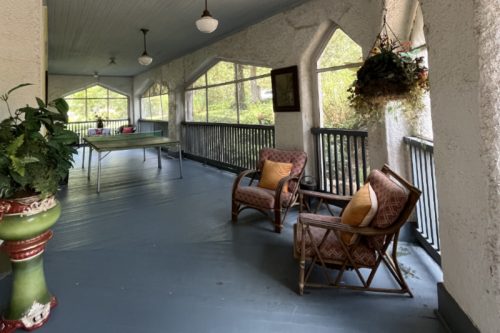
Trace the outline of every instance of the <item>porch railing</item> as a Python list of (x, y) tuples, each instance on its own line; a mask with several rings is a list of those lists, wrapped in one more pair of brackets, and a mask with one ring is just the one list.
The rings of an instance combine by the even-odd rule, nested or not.
[(168, 137), (169, 134), (168, 127), (169, 124), (168, 121), (158, 120), (153, 120), (139, 119), (138, 122), (139, 131), (144, 132), (162, 131), (163, 136)]
[(318, 190), (343, 195), (353, 195), (363, 184), (367, 176), (368, 168), (367, 157), (367, 139), (368, 135), (366, 131), (325, 128), (313, 128), (311, 131), (314, 136), (315, 147), (316, 151), (316, 165), (318, 178)]
[(404, 141), (409, 148), (412, 172), (412, 180), (415, 186), (422, 191), (422, 195), (416, 206), (417, 220), (417, 239), (436, 262), (440, 263), (441, 259), (440, 252), (439, 224), (438, 207), (438, 200), (436, 190), (436, 182), (433, 149), (433, 142), (415, 137), (405, 137)]
[[(83, 144), (83, 137), (87, 135), (88, 129), (96, 127), (96, 121), (80, 121), (78, 122), (69, 122), (67, 125), (67, 129), (71, 130), (79, 136), (79, 140), (78, 144), (81, 145)], [(116, 132), (120, 126), (127, 125), (130, 121), (127, 119), (118, 119), (114, 120), (108, 120), (104, 121), (104, 128), (110, 128), (112, 133)]]
[(183, 122), (182, 125), (182, 141), (183, 151), (186, 156), (204, 163), (233, 171), (240, 171), (246, 169), (255, 169), (258, 157), (258, 152), (263, 147), (275, 147), (274, 126), (215, 123)]

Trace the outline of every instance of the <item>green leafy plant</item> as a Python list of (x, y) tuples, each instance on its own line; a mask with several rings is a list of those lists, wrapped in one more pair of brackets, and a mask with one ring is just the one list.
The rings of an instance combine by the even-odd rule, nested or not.
[(349, 89), (349, 102), (365, 125), (382, 120), (387, 103), (391, 101), (400, 101), (403, 114), (411, 124), (415, 122), (424, 107), (423, 96), (429, 88), (428, 75), (428, 70), (423, 64), (423, 57), (413, 58), (408, 54), (409, 46), (396, 41), (391, 41), (388, 37), (379, 35), (375, 46), (371, 52), (371, 56), (367, 59), (357, 73), (357, 78)]
[(60, 98), (46, 104), (41, 99), (36, 98), (38, 107), (27, 106), (11, 112), (8, 100), (11, 93), (20, 88), (30, 84), (22, 84), (17, 86), (0, 96), (1, 100), (5, 102), (10, 116), (0, 122), (0, 198), (16, 198), (39, 193), (43, 198), (56, 192), (60, 182), (66, 178), (73, 161), (73, 154), (77, 152), (74, 146), (78, 139), (75, 133), (66, 129), (68, 105), (64, 99)]

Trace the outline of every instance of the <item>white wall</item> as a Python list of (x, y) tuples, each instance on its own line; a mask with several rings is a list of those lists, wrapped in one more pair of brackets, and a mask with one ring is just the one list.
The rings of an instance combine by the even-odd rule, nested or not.
[(500, 170), (499, 157), (500, 153), (499, 88), (499, 56), (500, 6), (498, 1), (483, 0), (479, 1), (456, 0), (452, 1), (422, 1), (426, 35), (429, 51), (431, 94), (437, 188), (439, 200), (439, 214), (444, 286), (482, 332), (500, 332), (500, 207)]
[[(0, 14), (0, 71), (1, 75), (0, 84), (0, 94), (4, 93), (15, 86), (22, 83), (32, 83), (33, 86), (25, 87), (13, 93), (10, 99), (11, 108), (15, 109), (28, 104), (32, 105), (36, 104), (35, 96), (44, 99), (44, 60), (45, 46), (43, 32), (44, 22), (42, 0), (2, 0)], [(0, 119), (7, 117), (8, 113), (5, 105), (0, 103)]]

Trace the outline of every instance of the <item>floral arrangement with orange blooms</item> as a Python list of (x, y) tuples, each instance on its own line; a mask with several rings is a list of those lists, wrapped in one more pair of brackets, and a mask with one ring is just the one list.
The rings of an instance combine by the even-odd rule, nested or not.
[(419, 113), (424, 109), (423, 96), (429, 88), (428, 70), (424, 65), (422, 57), (412, 58), (409, 54), (411, 47), (410, 42), (402, 43), (397, 40), (393, 41), (385, 34), (380, 33), (375, 44), (363, 65), (357, 72), (357, 78), (349, 89), (349, 102), (365, 125), (382, 120), (386, 105), (391, 101), (400, 101), (402, 112), (411, 124), (417, 120)]

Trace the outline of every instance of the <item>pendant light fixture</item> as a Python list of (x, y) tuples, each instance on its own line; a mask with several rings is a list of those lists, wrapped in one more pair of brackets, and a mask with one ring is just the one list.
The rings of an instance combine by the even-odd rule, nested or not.
[(201, 18), (196, 21), (196, 25), (199, 31), (203, 32), (204, 33), (211, 33), (216, 30), (216, 29), (218, 25), (218, 20), (213, 18), (207, 8), (207, 0), (205, 0), (205, 9), (202, 14)]
[(139, 64), (146, 66), (150, 65), (152, 63), (153, 59), (152, 57), (148, 55), (146, 48), (146, 35), (149, 30), (147, 29), (142, 28), (141, 30), (143, 34), (144, 42), (144, 51), (140, 57), (138, 59)]

